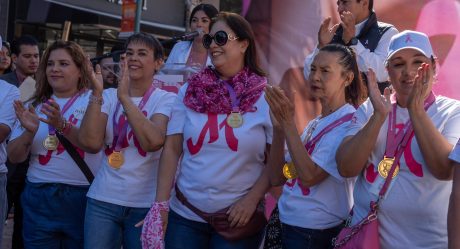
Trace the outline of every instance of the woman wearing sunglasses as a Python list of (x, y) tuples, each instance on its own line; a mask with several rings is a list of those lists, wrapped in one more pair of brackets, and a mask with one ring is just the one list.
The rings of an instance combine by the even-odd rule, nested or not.
[(198, 31), (200, 34), (194, 38), (190, 41), (182, 41), (175, 44), (166, 62), (166, 64), (178, 63), (185, 64), (188, 66), (193, 67), (203, 68), (208, 65), (212, 65), (206, 49), (203, 46), (202, 39), (205, 34), (209, 33), (209, 30), (212, 17), (213, 18), (218, 14), (218, 10), (214, 6), (210, 4), (199, 4), (192, 10), (191, 15), (189, 22), (190, 27), (192, 32)]
[[(266, 89), (266, 97), (273, 115), (274, 132), (269, 161), (271, 184), (275, 186), (284, 184), (283, 192), (278, 202), (279, 213), (282, 224), (282, 244), (285, 249), (305, 248), (320, 249), (332, 248), (332, 240), (340, 231), (343, 221), (347, 218), (352, 205), (353, 180), (344, 178), (339, 175), (335, 158), (336, 151), (346, 132), (346, 127), (350, 122), (355, 111), (354, 106), (359, 106), (366, 98), (365, 88), (361, 79), (353, 50), (338, 44), (331, 44), (322, 48), (313, 60), (309, 77), (311, 95), (320, 100), (322, 108), (321, 114), (310, 122), (304, 130), (303, 134), (299, 138), (294, 119), (294, 106), (281, 89), (276, 87)], [(285, 160), (284, 151), (285, 141), (289, 151)]]
[(267, 104), (263, 96), (263, 90), (267, 82), (263, 72), (258, 65), (254, 35), (249, 23), (238, 14), (222, 12), (212, 21), (210, 34), (204, 35), (203, 44), (207, 49), (215, 68), (208, 68), (191, 77), (186, 85), (182, 87), (173, 108), (171, 121), (168, 126), (167, 136), (160, 163), (156, 203), (164, 205), (170, 200), (170, 192), (178, 166), (179, 159), (182, 154), (174, 193), (171, 199), (169, 215), (166, 207), (160, 210), (161, 218), (167, 227), (165, 239), (166, 248), (182, 249), (214, 249), (237, 248), (253, 249), (258, 247), (262, 239), (263, 225), (251, 234), (232, 241), (225, 239), (195, 211), (212, 214), (225, 209), (228, 216), (225, 220), (232, 227), (244, 227), (258, 210), (259, 204), (269, 186), (268, 176), (265, 167), (265, 155), (267, 146), (271, 143), (272, 128)]

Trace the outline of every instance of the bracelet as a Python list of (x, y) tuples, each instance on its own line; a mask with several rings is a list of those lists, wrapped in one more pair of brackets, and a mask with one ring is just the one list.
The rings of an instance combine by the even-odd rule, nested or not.
[(104, 103), (104, 101), (102, 96), (96, 96), (92, 94), (89, 97), (89, 104), (95, 103), (96, 104), (103, 105)]

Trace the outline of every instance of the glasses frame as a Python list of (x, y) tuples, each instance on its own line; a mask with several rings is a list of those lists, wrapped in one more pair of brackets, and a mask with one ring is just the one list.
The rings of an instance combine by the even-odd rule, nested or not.
[[(231, 34), (229, 34), (225, 31), (223, 30), (222, 30), (215, 32), (215, 34), (213, 36), (209, 34), (206, 34), (204, 35), (202, 40), (204, 48), (209, 49), (212, 43), (213, 40), (217, 46), (222, 46), (226, 45), (228, 41), (234, 41), (239, 39), (238, 37)], [(217, 38), (219, 34), (223, 34), (224, 40), (221, 42), (215, 39)]]

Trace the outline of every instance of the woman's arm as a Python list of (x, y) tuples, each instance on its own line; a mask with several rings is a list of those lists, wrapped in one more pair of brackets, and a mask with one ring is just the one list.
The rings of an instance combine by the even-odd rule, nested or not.
[[(103, 82), (100, 65), (96, 65), (96, 73), (93, 72), (91, 81), (93, 85), (92, 86), (92, 96), (90, 96), (90, 100), (83, 119), (77, 134), (78, 136), (78, 144), (80, 148), (88, 152), (93, 153), (97, 153), (103, 148), (104, 144), (104, 140), (108, 117), (105, 113), (101, 112), (101, 108), (103, 104), (103, 99), (102, 95), (103, 91)], [(88, 59), (87, 67), (91, 67), (91, 64)]]
[[(72, 129), (69, 137), (73, 136), (77, 136), (78, 146), (82, 149), (88, 152), (93, 153), (97, 153), (103, 148), (104, 144), (104, 140), (107, 123), (108, 119), (108, 115), (102, 112), (101, 111), (101, 102), (95, 101), (90, 100), (84, 116), (79, 129), (74, 128)], [(97, 99), (102, 100), (102, 91), (93, 90), (91, 99)]]
[(24, 126), (24, 132), (18, 137), (10, 141), (7, 146), (7, 152), (9, 160), (13, 163), (18, 163), (22, 162), (26, 160), (30, 152), (31, 146), (36, 133), (37, 133), (39, 126), (39, 118), (35, 111), (34, 107), (31, 105), (27, 110), (23, 105), (21, 101), (15, 101), (13, 106), (15, 110), (16, 115), (23, 128)]
[(308, 187), (313, 186), (321, 182), (328, 177), (328, 173), (316, 164), (313, 161), (309, 155), (298, 134), (294, 119), (294, 108), (291, 102), (280, 88), (274, 87), (267, 87), (265, 91), (267, 100), (274, 118), (281, 126), (287, 141), (288, 149), (295, 167), (298, 177), (304, 186)]
[(430, 78), (428, 64), (422, 64), (414, 81), (414, 85), (411, 94), (408, 99), (408, 108), (409, 114), (417, 142), (424, 159), (429, 170), (438, 180), (448, 180), (452, 179), (453, 169), (448, 158), (449, 154), (453, 147), (434, 125), (424, 108), (424, 102), (426, 97), (430, 91), (429, 83), (421, 83), (429, 81), (425, 79)]
[[(130, 98), (122, 97), (120, 101), (125, 111), (129, 124), (138, 140), (140, 145), (143, 150), (149, 152), (158, 150), (162, 148), (164, 144), (167, 124), (170, 118), (162, 114), (155, 114), (149, 119), (145, 117), (141, 110), (132, 102)], [(167, 104), (165, 103), (158, 103), (161, 104)]]
[(166, 138), (163, 150), (161, 154), (159, 165), (158, 174), (158, 178), (156, 194), (156, 201), (160, 202), (169, 200), (170, 196), (171, 189), (173, 184), (179, 161), (180, 156), (182, 155), (183, 145), (183, 135), (181, 134), (167, 135)]
[(356, 135), (345, 137), (338, 149), (336, 155), (336, 159), (339, 173), (343, 177), (355, 177), (363, 170), (366, 165), (368, 159), (375, 146), (379, 132), (386, 118), (392, 107), (390, 97), (391, 92), (389, 88), (386, 88), (384, 92), (384, 96), (381, 95), (377, 85), (375, 75), (371, 69), (367, 72), (369, 96), (373, 106), (374, 112), (368, 121), (360, 131)]
[(285, 134), (287, 142), (288, 149), (295, 167), (298, 177), (304, 187), (310, 187), (318, 184), (325, 180), (329, 175), (328, 173), (315, 163), (309, 155), (298, 134), (297, 133), (297, 129), (294, 123), (290, 123), (285, 125)]
[[(270, 185), (275, 186), (280, 186), (282, 185), (287, 181), (282, 172), (285, 161), (284, 154), (284, 149), (285, 139), (283, 131), (279, 128), (273, 125), (274, 129), (273, 130), (273, 137), (272, 144), (270, 149), (270, 153), (267, 165), (269, 172)], [(274, 123), (273, 118), (272, 119), (272, 123)]]
[(456, 162), (452, 162), (454, 170), (453, 183), (452, 192), (450, 198), (448, 217), (448, 233), (449, 249), (460, 249), (460, 236), (458, 236), (460, 229), (460, 163)]

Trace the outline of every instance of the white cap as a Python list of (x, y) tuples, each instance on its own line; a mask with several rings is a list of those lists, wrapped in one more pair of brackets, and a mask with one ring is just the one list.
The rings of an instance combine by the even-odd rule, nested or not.
[(404, 31), (397, 34), (392, 37), (389, 46), (387, 55), (387, 61), (397, 52), (404, 49), (414, 49), (420, 52), (426, 56), (426, 57), (430, 58), (434, 56), (431, 44), (427, 35), (423, 33), (415, 31), (409, 30)]

